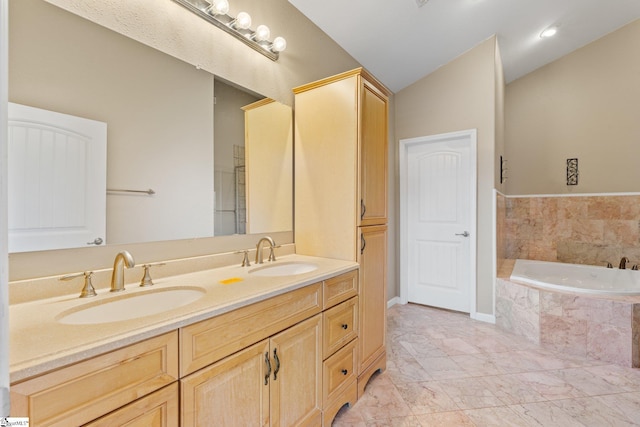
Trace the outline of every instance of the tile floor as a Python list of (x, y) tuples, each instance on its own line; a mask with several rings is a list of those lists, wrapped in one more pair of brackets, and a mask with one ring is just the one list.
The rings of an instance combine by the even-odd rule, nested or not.
[(351, 408), (343, 408), (334, 420), (333, 427), (396, 426), (595, 426), (640, 426), (640, 369), (631, 369), (583, 358), (555, 353), (498, 329), (493, 325), (472, 320), (467, 315), (410, 304), (393, 306), (388, 312), (387, 349), (387, 370), (373, 377), (361, 399)]

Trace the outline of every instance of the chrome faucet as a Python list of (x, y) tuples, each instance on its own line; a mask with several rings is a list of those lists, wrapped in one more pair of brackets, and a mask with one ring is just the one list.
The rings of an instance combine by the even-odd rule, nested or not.
[(626, 263), (630, 261), (629, 260), (627, 257), (622, 257), (619, 264), (619, 269), (626, 269)]
[(256, 255), (255, 264), (263, 264), (263, 244), (265, 241), (269, 243), (270, 247), (270, 251), (269, 261), (275, 261), (275, 255), (273, 254), (273, 250), (275, 246), (274, 240), (271, 237), (267, 236), (260, 239), (256, 247)]
[(135, 262), (132, 256), (128, 251), (125, 250), (118, 253), (115, 258), (114, 263), (111, 281), (111, 292), (117, 292), (125, 290), (124, 285), (124, 267), (131, 268), (135, 266)]

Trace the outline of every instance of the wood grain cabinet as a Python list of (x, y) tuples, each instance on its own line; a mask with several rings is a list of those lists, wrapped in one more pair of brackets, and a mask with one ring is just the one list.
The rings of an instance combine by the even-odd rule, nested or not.
[(361, 394), (373, 373), (385, 369), (386, 363), (385, 337), (387, 245), (386, 241), (387, 203), (388, 97), (391, 93), (364, 69), (357, 69), (293, 89), (295, 97), (295, 231), (296, 251), (300, 254), (352, 260), (360, 263), (359, 278), (359, 303), (360, 329), (358, 349), (358, 389)]
[(321, 315), (317, 315), (284, 331), (224, 359), (181, 380), (182, 426), (294, 426), (301, 425), (318, 426), (321, 422), (321, 389), (322, 379), (321, 350), (322, 340)]
[(97, 427), (118, 425), (132, 427), (223, 426), (328, 426), (344, 403), (355, 403), (357, 393), (359, 316), (358, 271), (354, 270), (337, 276), (185, 326), (180, 329), (11, 385), (12, 416), (27, 416), (34, 426), (85, 426)]
[(165, 405), (155, 399), (148, 399), (129, 406), (128, 404), (178, 380), (178, 331), (169, 333), (153, 338), (17, 383), (11, 385), (11, 416), (29, 417), (31, 426), (58, 426), (63, 427), (83, 425), (126, 405), (120, 412), (116, 419), (148, 419), (144, 415), (154, 411), (157, 406), (165, 406), (167, 415), (158, 425), (177, 426), (177, 419), (170, 415), (171, 409), (177, 400), (177, 388), (166, 389), (160, 401), (170, 402)]

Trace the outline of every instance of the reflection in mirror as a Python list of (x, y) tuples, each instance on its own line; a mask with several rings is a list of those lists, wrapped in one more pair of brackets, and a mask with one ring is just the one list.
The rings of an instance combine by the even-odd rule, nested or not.
[[(242, 211), (242, 188), (225, 184), (230, 170), (233, 175), (244, 145), (244, 114), (242, 107), (264, 98), (220, 81), (209, 73), (40, 0), (23, 0), (10, 3), (9, 98), (12, 102), (107, 123), (107, 188), (140, 190), (153, 189), (156, 194), (109, 192), (106, 197), (106, 244), (117, 244), (182, 239), (246, 232), (246, 213)], [(224, 115), (227, 108), (235, 109), (233, 121)], [(290, 220), (287, 227), (277, 224), (278, 229), (262, 231), (292, 230)], [(220, 140), (230, 144), (230, 148), (218, 148)], [(224, 163), (220, 150), (229, 152)], [(261, 206), (269, 213), (276, 206)], [(289, 203), (291, 207), (291, 185), (288, 183)], [(227, 201), (234, 212), (228, 215)], [(233, 130), (225, 130), (225, 125), (233, 125)], [(232, 100), (232, 94), (239, 95), (240, 99)], [(279, 162), (292, 163), (291, 158)], [(226, 197), (229, 190), (235, 197)], [(238, 153), (234, 158), (234, 145)], [(237, 181), (243, 181), (239, 173)]]

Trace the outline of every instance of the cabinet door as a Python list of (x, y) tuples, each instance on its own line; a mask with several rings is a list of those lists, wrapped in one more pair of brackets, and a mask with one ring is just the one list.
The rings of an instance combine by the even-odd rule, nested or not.
[(271, 377), (271, 426), (298, 426), (302, 425), (315, 426), (321, 425), (322, 383), (322, 315), (317, 315), (280, 333), (271, 338), (271, 357), (274, 368)]
[(385, 351), (386, 286), (387, 230), (386, 226), (360, 227), (360, 239), (361, 245), (359, 253), (360, 273), (360, 286), (359, 301), (360, 313), (359, 356), (360, 362), (359, 375)]
[(269, 339), (263, 341), (197, 372), (181, 380), (181, 426), (218, 426), (222, 427), (253, 426), (269, 426), (269, 379), (270, 365), (267, 361), (269, 357)]
[(131, 427), (179, 427), (179, 406), (178, 381), (162, 389), (135, 401), (126, 406), (84, 426), (85, 427), (110, 427), (114, 426)]
[(361, 107), (360, 152), (360, 220), (359, 225), (364, 226), (386, 224), (387, 218), (387, 98), (380, 92), (363, 79), (360, 103)]

